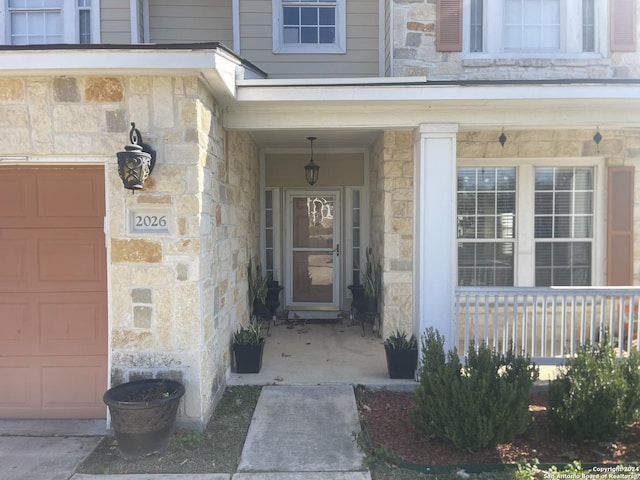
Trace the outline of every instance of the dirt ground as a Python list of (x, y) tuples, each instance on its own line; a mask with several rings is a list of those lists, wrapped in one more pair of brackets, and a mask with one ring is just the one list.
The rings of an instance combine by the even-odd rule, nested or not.
[(107, 436), (93, 452), (77, 469), (77, 473), (104, 474), (167, 473), (230, 473), (236, 471), (248, 429), (261, 389), (255, 386), (241, 387), (228, 387), (216, 409), (212, 418), (203, 432), (176, 430), (167, 451), (161, 454), (149, 456), (138, 460), (127, 461), (120, 456), (115, 439)]
[(640, 461), (640, 424), (633, 424), (619, 441), (602, 443), (590, 442), (574, 442), (551, 432), (549, 426), (546, 394), (534, 394), (531, 398), (530, 409), (533, 419), (531, 427), (526, 435), (511, 442), (475, 453), (458, 449), (446, 441), (438, 439), (431, 440), (420, 437), (411, 424), (409, 417), (415, 406), (413, 392), (395, 392), (384, 390), (359, 389), (357, 394), (359, 411), (369, 437), (372, 449), (383, 449), (404, 460), (415, 464), (430, 465), (504, 464), (517, 462), (522, 459), (529, 461), (536, 459), (541, 463), (568, 464), (577, 459), (583, 463), (628, 463)]

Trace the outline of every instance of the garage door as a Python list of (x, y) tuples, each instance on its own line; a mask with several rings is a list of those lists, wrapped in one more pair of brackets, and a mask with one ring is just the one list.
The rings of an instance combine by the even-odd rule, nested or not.
[(104, 175), (102, 167), (55, 167), (37, 168), (0, 166), (0, 418), (98, 418), (107, 414), (101, 398), (107, 386), (107, 315), (106, 260), (104, 226)]

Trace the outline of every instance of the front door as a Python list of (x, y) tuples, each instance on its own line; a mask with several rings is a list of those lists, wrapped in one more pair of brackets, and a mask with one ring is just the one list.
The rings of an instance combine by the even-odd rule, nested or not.
[(339, 277), (340, 235), (340, 191), (318, 191), (310, 192), (288, 191), (286, 197), (287, 217), (286, 240), (286, 260), (287, 276), (286, 301), (288, 309), (325, 310), (339, 310), (340, 281)]

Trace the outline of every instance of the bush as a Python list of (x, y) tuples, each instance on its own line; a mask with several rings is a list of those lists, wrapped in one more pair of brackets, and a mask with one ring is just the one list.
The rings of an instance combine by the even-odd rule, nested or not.
[(550, 382), (549, 391), (550, 420), (556, 429), (578, 440), (589, 440), (602, 441), (615, 439), (627, 425), (637, 418), (640, 407), (640, 354), (636, 351), (630, 352), (629, 356), (618, 360), (612, 346), (606, 341), (593, 345), (584, 345), (574, 358), (568, 360), (556, 379)]
[(484, 343), (477, 348), (472, 343), (465, 367), (461, 363), (456, 349), (444, 354), (444, 338), (430, 327), (422, 339), (422, 359), (419, 367), (420, 383), (416, 390), (416, 408), (412, 417), (416, 429), (426, 436), (448, 439), (457, 447), (475, 451), (512, 439), (526, 430), (532, 418), (528, 410), (530, 389), (538, 376), (538, 369), (528, 358), (513, 354), (511, 349), (504, 355), (494, 353)]

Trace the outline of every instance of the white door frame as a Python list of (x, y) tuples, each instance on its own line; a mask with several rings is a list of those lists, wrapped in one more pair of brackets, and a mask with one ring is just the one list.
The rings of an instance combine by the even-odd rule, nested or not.
[[(284, 234), (284, 248), (285, 294), (285, 308), (292, 310), (339, 310), (341, 307), (342, 261), (343, 248), (342, 243), (342, 188), (310, 189), (293, 188), (284, 190), (285, 202), (284, 209), (285, 215)], [(292, 254), (293, 250), (292, 205), (292, 198), (300, 196), (312, 196), (330, 195), (335, 197), (334, 214), (334, 250), (334, 257), (333, 280), (332, 302), (319, 304), (307, 302), (300, 302), (294, 303), (292, 299), (293, 293), (293, 273)]]

